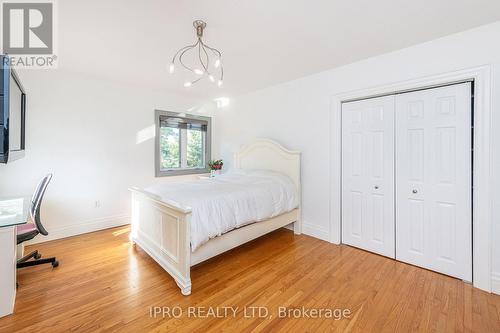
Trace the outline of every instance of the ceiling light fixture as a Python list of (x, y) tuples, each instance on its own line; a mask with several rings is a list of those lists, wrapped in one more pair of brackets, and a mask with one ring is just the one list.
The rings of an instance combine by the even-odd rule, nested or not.
[[(223, 81), (223, 69), (220, 51), (205, 44), (202, 39), (204, 30), (206, 27), (206, 22), (199, 20), (192, 22), (197, 34), (197, 40), (194, 44), (183, 47), (176, 52), (169, 66), (169, 72), (173, 74), (177, 62), (185, 69), (197, 76), (191, 81), (184, 82), (184, 87), (189, 87), (196, 83), (205, 77), (208, 77), (211, 82), (217, 82), (217, 86), (221, 88)], [(194, 66), (190, 66), (185, 63), (185, 57), (189, 52), (196, 58), (195, 62), (199, 62)]]

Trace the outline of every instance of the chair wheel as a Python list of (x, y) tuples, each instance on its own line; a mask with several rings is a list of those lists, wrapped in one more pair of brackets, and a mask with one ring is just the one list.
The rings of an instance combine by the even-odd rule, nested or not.
[(41, 258), (43, 256), (39, 253), (37, 253), (34, 257), (35, 260), (37, 260)]
[(54, 267), (54, 268), (59, 266), (59, 262), (57, 260), (53, 262), (52, 263), (52, 267)]

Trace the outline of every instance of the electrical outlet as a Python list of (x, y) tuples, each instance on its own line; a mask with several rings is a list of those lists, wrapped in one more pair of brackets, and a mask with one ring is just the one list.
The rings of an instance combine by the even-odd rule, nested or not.
[(101, 201), (100, 200), (96, 200), (95, 203), (95, 208), (100, 208), (101, 206)]

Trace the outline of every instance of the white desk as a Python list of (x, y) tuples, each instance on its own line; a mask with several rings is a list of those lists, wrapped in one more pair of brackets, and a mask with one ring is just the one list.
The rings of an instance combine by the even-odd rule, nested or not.
[(0, 318), (13, 313), (16, 294), (17, 252), (16, 226), (27, 222), (29, 214), (30, 198), (21, 197), (15, 198), (0, 198), (0, 289)]

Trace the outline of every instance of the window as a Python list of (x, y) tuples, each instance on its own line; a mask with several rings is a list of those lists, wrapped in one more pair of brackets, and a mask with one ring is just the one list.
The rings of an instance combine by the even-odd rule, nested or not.
[(178, 113), (156, 110), (155, 114), (156, 122), (156, 148), (155, 152), (156, 162), (156, 176), (165, 176), (189, 174), (204, 173), (209, 173), (208, 164), (210, 156), (211, 128), (211, 120), (207, 117), (195, 116)]

